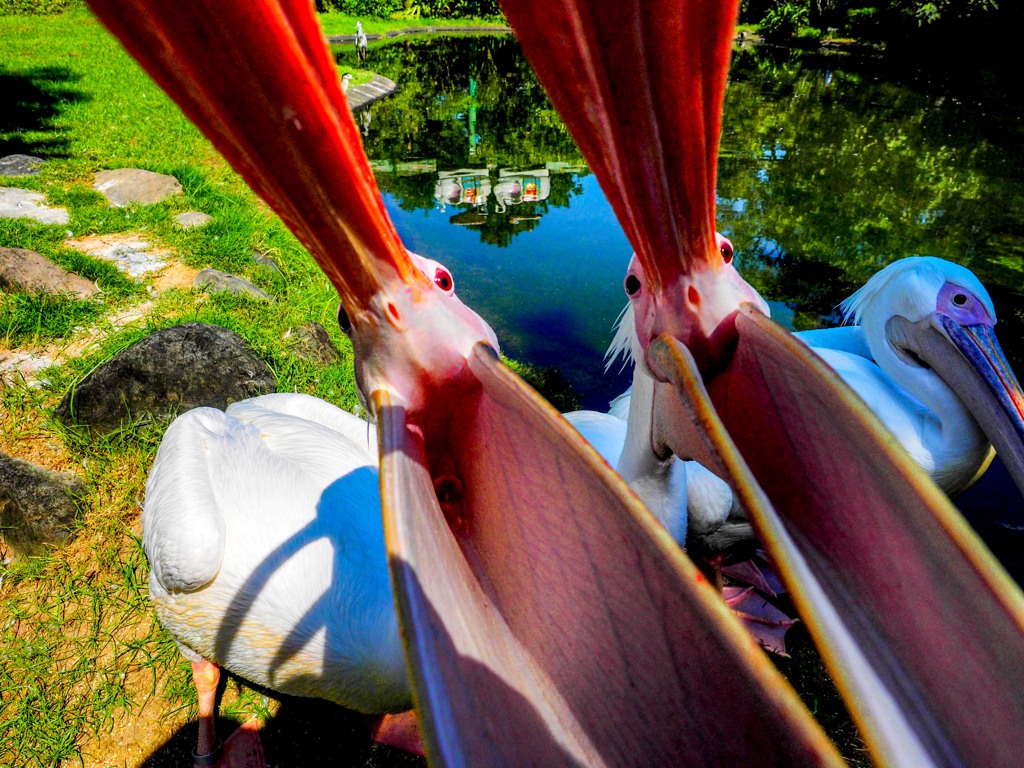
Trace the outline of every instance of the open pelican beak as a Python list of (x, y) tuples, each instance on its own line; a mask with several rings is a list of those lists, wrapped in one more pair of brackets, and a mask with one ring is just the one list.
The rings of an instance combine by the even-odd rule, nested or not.
[(734, 765), (840, 765), (840, 759), (804, 706), (665, 532), (610, 469), (549, 405), (498, 361), (475, 314), (423, 274), (404, 250), (386, 214), (309, 2), (302, 0), (90, 0), (91, 7), (299, 237), (340, 291), (358, 361), (358, 380), (378, 421), (385, 537), (413, 685), (429, 758), (438, 765), (671, 765), (715, 762)]
[[(737, 3), (719, 0), (630, 0), (600, 4), (585, 0), (510, 0), (502, 5), (535, 71), (596, 174), (636, 252), (643, 273), (628, 285), (647, 366), (668, 388), (655, 397), (662, 443), (680, 456), (699, 459), (731, 484), (778, 568), (880, 765), (1014, 764), (1024, 746), (1024, 599), (949, 503), (853, 393), (806, 348), (748, 304), (714, 243), (715, 173), (722, 104)], [(981, 711), (999, 713), (997, 720), (978, 721)]]
[(991, 323), (964, 325), (944, 313), (937, 313), (916, 323), (898, 316), (889, 320), (886, 331), (894, 348), (910, 351), (937, 373), (967, 406), (1001, 457), (1020, 491), (1024, 494), (1024, 393), (1000, 346)]

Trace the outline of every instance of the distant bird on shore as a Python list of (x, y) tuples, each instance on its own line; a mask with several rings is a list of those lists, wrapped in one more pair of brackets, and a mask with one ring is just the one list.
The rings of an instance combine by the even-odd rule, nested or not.
[(350, 83), (353, 77), (351, 73), (345, 73), (341, 79), (342, 91), (347, 94), (350, 86)]
[(363, 29), (362, 23), (357, 20), (355, 42), (357, 61), (361, 64), (365, 63), (368, 53), (368, 39)]

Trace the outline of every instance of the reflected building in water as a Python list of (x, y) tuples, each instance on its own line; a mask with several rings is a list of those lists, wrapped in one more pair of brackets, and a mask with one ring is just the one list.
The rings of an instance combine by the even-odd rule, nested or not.
[(499, 180), (494, 190), (497, 202), (495, 211), (504, 213), (509, 205), (517, 205), (527, 202), (536, 202), (547, 199), (550, 194), (550, 176), (547, 168), (537, 169), (519, 172), (504, 170), (499, 170)]
[(447, 206), (467, 205), (478, 208), (485, 207), (492, 190), (489, 168), (481, 169), (463, 169), (451, 171), (441, 171), (437, 173), (438, 178), (435, 187), (434, 197), (440, 205), (440, 210), (445, 211)]
[(469, 206), (450, 217), (450, 223), (461, 226), (482, 226), (488, 222), (487, 216), (508, 213), (507, 220), (514, 224), (526, 221), (538, 221), (542, 214), (533, 205), (527, 210), (509, 211), (510, 207), (546, 201), (551, 193), (551, 172), (546, 166), (525, 170), (497, 169), (496, 181), (492, 179), (492, 170), (488, 168), (441, 171), (437, 173), (434, 196), (442, 213), (449, 206)]

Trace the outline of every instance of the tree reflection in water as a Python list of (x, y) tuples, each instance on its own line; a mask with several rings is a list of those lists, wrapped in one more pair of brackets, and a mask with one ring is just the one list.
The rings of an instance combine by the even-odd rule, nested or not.
[[(1024, 113), (1011, 72), (970, 70), (963, 62), (925, 71), (903, 62), (897, 66), (877, 58), (761, 47), (737, 49), (730, 76), (719, 170), (719, 228), (733, 240), (744, 274), (767, 297), (784, 303), (797, 329), (835, 324), (834, 305), (881, 266), (905, 255), (932, 254), (963, 263), (978, 274), (994, 294), (1003, 324), (1020, 324), (1022, 332), (1004, 332), (1011, 362), (1024, 368), (1024, 298)], [(574, 145), (510, 35), (406, 39), (375, 47), (368, 66), (400, 83), (396, 94), (375, 104), (364, 144), (378, 171), (378, 180), (401, 228), (430, 230), (414, 237), (436, 252), (465, 247), (467, 231), (485, 245), (510, 250), (503, 255), (484, 249), (475, 258), (519, 258), (522, 246), (537, 265), (530, 281), (504, 282), (502, 293), (549, 291), (538, 304), (558, 304), (589, 353), (598, 352), (622, 298), (618, 285), (630, 253), (614, 221), (596, 228), (587, 195), (601, 195)], [(538, 318), (525, 316), (533, 300), (515, 309), (493, 295), (478, 304), (519, 341)], [(551, 242), (582, 238), (569, 257), (545, 253)], [(564, 364), (570, 352), (553, 349), (534, 362)], [(605, 280), (610, 289), (599, 294), (586, 288), (586, 280)], [(587, 327), (581, 316), (596, 313), (602, 318), (600, 328)], [(564, 296), (566, 282), (582, 286), (576, 295)], [(430, 228), (418, 216), (403, 222), (403, 213), (428, 215)], [(574, 222), (577, 212), (587, 220), (585, 234)], [(443, 215), (447, 228), (433, 225)]]

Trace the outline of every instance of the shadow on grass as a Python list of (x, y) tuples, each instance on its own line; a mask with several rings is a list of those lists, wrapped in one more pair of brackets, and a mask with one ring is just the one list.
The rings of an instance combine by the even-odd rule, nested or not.
[(89, 98), (83, 93), (72, 86), (81, 77), (65, 67), (42, 67), (13, 72), (0, 68), (0, 91), (3, 95), (4, 107), (0, 111), (0, 156), (12, 154), (26, 154), (52, 158), (68, 156), (68, 139), (57, 126), (57, 118), (68, 105)]
[[(422, 758), (372, 742), (366, 717), (327, 701), (274, 694), (282, 701), (277, 715), (266, 722), (260, 733), (268, 765), (278, 768), (305, 768), (328, 765), (344, 768), (425, 768), (426, 764)], [(196, 746), (198, 724), (194, 721), (182, 727), (144, 761), (139, 768), (180, 768), (191, 764), (191, 752)], [(226, 739), (238, 726), (238, 722), (218, 716), (217, 734)]]

